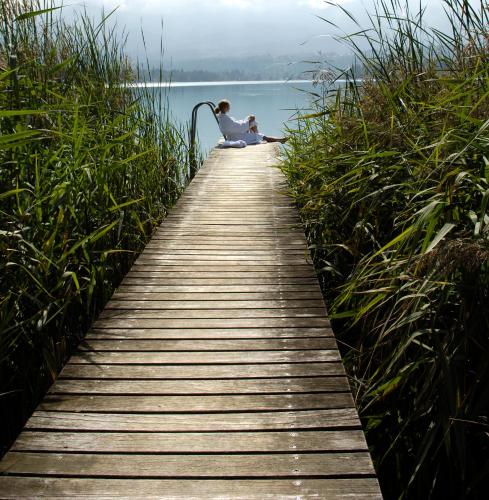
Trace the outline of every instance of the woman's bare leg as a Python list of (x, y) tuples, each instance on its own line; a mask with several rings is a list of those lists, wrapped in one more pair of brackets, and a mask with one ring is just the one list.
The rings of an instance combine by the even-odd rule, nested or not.
[(276, 142), (284, 143), (288, 141), (288, 138), (284, 137), (279, 138), (277, 137), (264, 136), (263, 139), (267, 142), (271, 142), (269, 143)]

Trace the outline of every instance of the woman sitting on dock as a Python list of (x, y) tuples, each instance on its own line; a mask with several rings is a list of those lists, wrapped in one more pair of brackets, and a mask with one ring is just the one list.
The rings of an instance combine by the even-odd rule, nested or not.
[(288, 139), (284, 137), (280, 138), (267, 136), (258, 132), (256, 117), (252, 115), (243, 120), (238, 120), (228, 115), (232, 104), (227, 100), (221, 100), (215, 110), (216, 115), (218, 119), (220, 129), (225, 137), (228, 146), (243, 147), (247, 145), (259, 144), (265, 142), (276, 142), (285, 143)]

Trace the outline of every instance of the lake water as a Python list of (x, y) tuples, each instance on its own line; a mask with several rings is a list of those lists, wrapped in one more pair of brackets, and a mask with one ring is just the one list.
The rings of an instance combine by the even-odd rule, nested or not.
[[(167, 95), (172, 116), (177, 122), (184, 124), (190, 122), (193, 107), (198, 103), (204, 101), (211, 101), (215, 103), (222, 99), (229, 99), (232, 105), (231, 116), (241, 119), (251, 114), (257, 115), (260, 132), (270, 135), (283, 135), (284, 124), (294, 125), (293, 119), (297, 109), (303, 110), (308, 108), (310, 99), (307, 93), (313, 89), (312, 83), (303, 81), (287, 82), (217, 82), (173, 83), (169, 86), (162, 87), (158, 84)], [(215, 146), (221, 136), (220, 132), (209, 108), (203, 107), (199, 109), (198, 124), (198, 131), (199, 141), (204, 152), (208, 151)]]

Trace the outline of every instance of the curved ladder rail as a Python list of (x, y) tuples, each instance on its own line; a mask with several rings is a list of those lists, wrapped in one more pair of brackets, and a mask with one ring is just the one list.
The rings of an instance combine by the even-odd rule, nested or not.
[(189, 150), (190, 160), (190, 178), (193, 178), (198, 169), (195, 148), (197, 128), (197, 122), (198, 112), (201, 107), (206, 105), (210, 108), (213, 115), (219, 127), (219, 122), (214, 110), (215, 110), (216, 106), (212, 101), (203, 101), (194, 106), (192, 113), (190, 133), (190, 146)]

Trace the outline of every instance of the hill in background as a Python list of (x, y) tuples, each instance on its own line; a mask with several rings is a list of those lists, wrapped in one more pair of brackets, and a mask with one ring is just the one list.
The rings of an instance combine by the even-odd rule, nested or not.
[[(164, 68), (162, 73), (164, 82), (170, 80), (179, 82), (202, 81), (229, 81), (311, 79), (314, 72), (320, 69), (336, 69), (338, 73), (348, 68), (354, 63), (353, 55), (332, 53), (326, 54), (304, 54), (298, 57), (286, 55), (276, 56), (268, 54), (257, 56), (223, 58), (219, 57), (192, 59), (164, 64)], [(151, 81), (158, 81), (160, 77), (159, 63), (153, 62), (150, 70), (143, 70), (140, 76)]]

